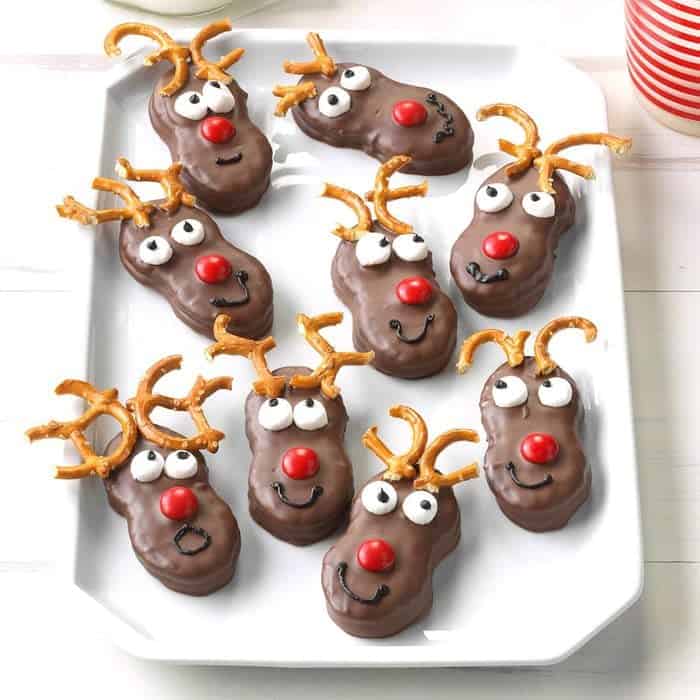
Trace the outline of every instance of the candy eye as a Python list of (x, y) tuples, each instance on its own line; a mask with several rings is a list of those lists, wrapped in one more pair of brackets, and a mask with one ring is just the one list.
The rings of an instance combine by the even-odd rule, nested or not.
[(171, 245), (166, 239), (160, 236), (149, 236), (142, 241), (139, 247), (139, 257), (142, 262), (149, 265), (158, 266), (166, 263), (171, 259), (173, 252)]
[(514, 407), (524, 404), (528, 398), (528, 390), (526, 385), (523, 380), (515, 376), (503, 376), (496, 380), (493, 386), (492, 392), (493, 400), (498, 407)]
[(267, 430), (274, 431), (284, 430), (292, 424), (293, 420), (293, 414), (291, 405), (286, 399), (280, 398), (271, 398), (263, 403), (260, 408), (258, 414), (258, 419), (263, 428)]
[(552, 218), (555, 214), (555, 200), (550, 194), (540, 191), (527, 193), (522, 200), (522, 206), (526, 213), (538, 218)]
[(206, 115), (208, 110), (207, 105), (201, 94), (195, 91), (187, 91), (178, 96), (175, 101), (174, 106), (175, 112), (179, 115), (187, 119), (195, 121), (202, 119)]
[(203, 242), (205, 235), (203, 223), (196, 219), (185, 219), (177, 223), (171, 230), (170, 236), (179, 244), (187, 246), (193, 246)]
[(503, 210), (513, 202), (513, 194), (509, 187), (503, 183), (492, 183), (483, 187), (477, 192), (476, 201), (476, 205), (482, 212), (493, 213)]
[(371, 76), (369, 70), (363, 66), (352, 66), (352, 67), (345, 69), (342, 74), (340, 84), (344, 89), (357, 91), (365, 90), (371, 86)]
[(364, 487), (360, 498), (365, 509), (369, 512), (376, 515), (385, 515), (393, 511), (396, 507), (398, 500), (398, 496), (394, 487), (389, 483), (382, 480), (371, 482)]
[(325, 407), (320, 401), (309, 398), (305, 400), (295, 404), (293, 416), (295, 425), (303, 430), (311, 431), (320, 429), (324, 427), (328, 424), (328, 419)]
[(562, 407), (568, 405), (573, 397), (573, 390), (571, 385), (566, 379), (559, 377), (551, 377), (543, 381), (538, 390), (538, 397), (541, 404), (548, 407)]
[(175, 479), (184, 479), (192, 477), (197, 473), (198, 467), (197, 459), (191, 452), (183, 450), (179, 450), (169, 454), (165, 462), (165, 472), (168, 477)]
[(422, 237), (418, 234), (405, 234), (397, 236), (394, 240), (392, 245), (394, 251), (399, 258), (408, 262), (416, 262), (424, 260), (427, 256), (429, 251), (427, 245)]
[(405, 498), (402, 505), (402, 509), (406, 517), (415, 524), (420, 525), (427, 525), (431, 523), (437, 515), (438, 509), (438, 503), (436, 498), (430, 493), (426, 491), (415, 491)]
[(383, 234), (377, 233), (366, 233), (355, 245), (355, 251), (356, 257), (361, 266), (365, 267), (379, 265), (387, 262), (391, 254), (392, 247), (390, 242)]
[(136, 454), (132, 459), (130, 465), (131, 476), (138, 482), (151, 482), (158, 478), (162, 473), (164, 464), (164, 460), (161, 454), (153, 450), (145, 450)]
[(226, 113), (232, 111), (235, 105), (235, 99), (228, 87), (217, 80), (210, 80), (203, 86), (203, 95), (206, 106), (214, 112), (221, 113)]
[(336, 118), (349, 111), (351, 104), (351, 99), (349, 94), (343, 89), (339, 87), (330, 87), (323, 91), (319, 99), (319, 111), (325, 116), (331, 118)]

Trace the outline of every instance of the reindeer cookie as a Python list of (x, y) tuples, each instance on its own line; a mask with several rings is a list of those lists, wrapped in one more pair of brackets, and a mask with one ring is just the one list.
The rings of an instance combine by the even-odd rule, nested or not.
[(146, 36), (159, 44), (159, 50), (146, 57), (144, 62), (148, 67), (165, 60), (173, 63), (173, 70), (160, 76), (149, 103), (149, 114), (153, 127), (168, 147), (173, 161), (182, 162), (184, 184), (208, 209), (226, 213), (237, 213), (255, 206), (269, 186), (272, 163), (272, 151), (267, 138), (249, 118), (247, 106), (248, 95), (225, 70), (242, 58), (244, 49), (236, 48), (215, 63), (203, 58), (202, 49), (206, 41), (232, 28), (231, 22), (227, 19), (207, 25), (197, 34), (188, 47), (176, 44), (166, 32), (151, 25), (131, 22), (115, 26), (104, 39), (104, 50), (110, 56), (120, 56), (119, 42), (128, 35)]
[(584, 332), (586, 341), (591, 342), (597, 337), (596, 327), (588, 320), (578, 317), (563, 317), (551, 321), (541, 329), (535, 341), (534, 357), (524, 356), (524, 344), (531, 333), (521, 330), (511, 338), (502, 331), (491, 329), (477, 332), (464, 341), (459, 357), (458, 370), (461, 374), (471, 365), (474, 352), (482, 343), (495, 342), (505, 351), (507, 361), (492, 373), (485, 383), (480, 400), (482, 420), (488, 439), (488, 448), (485, 457), (485, 470), (488, 482), (503, 513), (515, 523), (528, 530), (539, 532), (558, 529), (564, 526), (589, 496), (591, 484), (591, 472), (581, 445), (578, 429), (583, 417), (583, 411), (577, 387), (573, 379), (552, 361), (547, 348), (551, 337), (558, 331), (569, 328), (579, 328)]
[(280, 98), (275, 114), (283, 117), (290, 108), (297, 124), (303, 132), (312, 138), (334, 146), (359, 149), (382, 162), (397, 154), (408, 154), (413, 159), (405, 172), (430, 175), (442, 175), (456, 172), (469, 165), (472, 159), (473, 133), (468, 119), (456, 103), (446, 96), (433, 90), (394, 81), (374, 68), (350, 63), (338, 64), (327, 54), (323, 42), (317, 33), (308, 33), (307, 41), (316, 57), (313, 61), (297, 63), (286, 61), (283, 66), (286, 73), (302, 76), (296, 86), (275, 86), (273, 94)]
[(499, 143), (500, 150), (515, 157), (516, 161), (498, 170), (482, 184), (476, 195), (473, 221), (454, 243), (451, 255), (451, 273), (467, 304), (486, 316), (509, 318), (520, 316), (532, 309), (543, 296), (551, 279), (559, 239), (573, 225), (575, 217), (575, 201), (566, 183), (556, 170), (566, 170), (588, 179), (594, 178), (594, 170), (558, 155), (563, 149), (584, 144), (602, 144), (618, 154), (627, 153), (632, 140), (601, 133), (586, 133), (569, 136), (554, 142), (542, 152), (536, 147), (539, 139), (537, 126), (528, 114), (517, 106), (497, 103), (482, 108), (477, 115), (479, 122), (496, 115), (510, 118), (521, 126), (525, 133), (525, 142), (517, 145), (503, 139)]
[[(231, 388), (231, 377), (221, 377), (209, 380), (198, 377), (188, 395), (179, 399), (153, 393), (154, 385), (165, 374), (180, 367), (181, 356), (165, 357), (148, 370), (138, 386), (136, 397), (125, 406), (119, 402), (117, 389), (99, 390), (81, 380), (65, 380), (56, 389), (56, 394), (80, 396), (90, 404), (82, 416), (73, 421), (49, 423), (29, 429), (26, 434), (31, 441), (47, 438), (71, 439), (84, 461), (79, 465), (56, 467), (56, 477), (63, 479), (81, 478), (95, 474), (102, 478), (110, 505), (118, 513), (127, 519), (129, 535), (136, 556), (147, 571), (170, 589), (192, 595), (206, 595), (225, 585), (233, 576), (240, 550), (240, 536), (237, 522), (228, 506), (211, 487), (206, 463), (200, 449), (215, 453), (224, 434), (209, 426), (201, 405), (215, 391)], [(111, 415), (120, 423), (121, 431), (108, 445), (103, 456), (95, 453), (83, 432), (99, 415)], [(187, 438), (152, 423), (150, 413), (156, 407), (189, 412), (198, 431), (194, 437)]]
[(296, 545), (307, 545), (325, 538), (343, 522), (353, 495), (352, 466), (344, 449), (344, 437), (348, 416), (335, 380), (340, 367), (347, 365), (364, 365), (371, 361), (373, 353), (337, 352), (320, 334), (320, 329), (342, 322), (343, 313), (329, 313), (314, 317), (296, 316), (300, 329), (309, 343), (323, 358), (315, 371), (305, 367), (283, 367), (270, 373), (264, 354), (276, 346), (272, 336), (258, 342), (236, 337), (226, 332), (228, 317), (217, 318), (214, 333), (218, 341), (206, 350), (210, 358), (223, 354), (238, 355), (249, 358), (255, 367), (258, 377), (246, 402), (246, 432), (253, 456), (249, 474), (249, 508), (252, 518), (275, 537)]
[(338, 225), (332, 233), (341, 238), (332, 265), (332, 280), (337, 296), (351, 311), (353, 319), (353, 338), (356, 349), (374, 351), (373, 367), (392, 376), (408, 378), (426, 377), (441, 371), (449, 361), (456, 344), (457, 315), (452, 301), (440, 288), (434, 272), (431, 253), (423, 237), (413, 231), (412, 226), (395, 218), (387, 209), (388, 201), (413, 196), (424, 196), (427, 191), (427, 183), (388, 190), (388, 181), (392, 174), (410, 162), (409, 156), (395, 156), (379, 167), (373, 190), (366, 194), (367, 201), (373, 201), (376, 218), (373, 222), (368, 208), (359, 195), (329, 183), (324, 184), (322, 196), (340, 200), (349, 206), (357, 216), (358, 223), (351, 228)]
[(236, 308), (236, 318), (231, 327), (232, 332), (249, 337), (261, 337), (270, 330), (273, 320), (273, 292), (269, 273), (257, 259), (229, 243), (211, 217), (201, 209), (195, 207), (196, 199), (185, 191), (180, 181), (182, 165), (176, 162), (166, 170), (137, 170), (124, 158), (118, 158), (116, 173), (127, 180), (160, 182), (167, 199), (143, 203), (127, 184), (115, 180), (98, 177), (91, 183), (94, 189), (114, 193), (124, 200), (126, 207), (100, 210), (90, 209), (69, 196), (56, 208), (60, 216), (76, 220), (85, 226), (120, 219), (119, 254), (124, 267), (138, 282), (157, 291), (167, 300), (177, 317), (195, 331), (211, 337), (213, 322), (220, 313)]
[(427, 613), (433, 603), (432, 574), (439, 563), (455, 549), (460, 539), (460, 512), (452, 487), (462, 481), (478, 476), (478, 465), (474, 463), (445, 475), (435, 469), (436, 458), (447, 446), (459, 441), (478, 442), (477, 433), (467, 429), (450, 430), (438, 436), (428, 445), (427, 425), (415, 409), (398, 404), (390, 409), (389, 415), (409, 422), (413, 434), (411, 447), (405, 454), (394, 455), (378, 436), (376, 427), (370, 428), (363, 437), (363, 444), (387, 465), (387, 470), (373, 477), (355, 498), (347, 530), (325, 556), (322, 569), (322, 584), (330, 618), (348, 634), (363, 637), (386, 637), (397, 633)]

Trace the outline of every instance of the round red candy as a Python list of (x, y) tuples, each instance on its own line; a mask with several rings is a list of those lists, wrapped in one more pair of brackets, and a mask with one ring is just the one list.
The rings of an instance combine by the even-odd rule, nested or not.
[(282, 461), (282, 470), (289, 478), (296, 479), (306, 479), (312, 477), (318, 472), (320, 465), (319, 459), (317, 454), (313, 449), (302, 447), (295, 447), (287, 450), (284, 455)]
[(370, 539), (364, 541), (357, 550), (357, 558), (358, 562), (363, 569), (373, 572), (381, 572), (386, 571), (393, 567), (395, 560), (395, 554), (393, 549), (389, 543), (382, 539)]
[(223, 117), (217, 116), (207, 116), (200, 124), (200, 130), (203, 137), (210, 142), (218, 144), (223, 144), (228, 142), (235, 136), (236, 130), (231, 121)]
[(429, 281), (423, 277), (417, 276), (404, 279), (396, 285), (396, 294), (399, 300), (403, 303), (411, 305), (418, 305), (428, 302), (432, 296), (433, 288)]
[(532, 463), (539, 464), (545, 464), (553, 461), (558, 456), (559, 450), (559, 445), (556, 439), (551, 435), (544, 433), (531, 433), (522, 440), (520, 447), (520, 451), (523, 458)]
[(394, 104), (392, 111), (393, 118), (397, 124), (406, 127), (411, 127), (421, 125), (426, 121), (428, 113), (426, 107), (418, 101), (412, 100), (402, 100)]
[(229, 278), (232, 273), (232, 267), (230, 262), (224, 256), (213, 254), (199, 257), (195, 263), (195, 270), (198, 278), (203, 282), (210, 284), (215, 284), (223, 282)]
[(160, 508), (163, 515), (170, 519), (179, 521), (191, 519), (197, 512), (198, 508), (198, 500), (192, 489), (187, 487), (177, 486), (168, 489), (161, 494), (160, 501)]
[(516, 236), (509, 232), (505, 231), (498, 231), (490, 234), (482, 241), (482, 251), (487, 257), (497, 260), (506, 259), (512, 257), (518, 250), (519, 246), (519, 242)]

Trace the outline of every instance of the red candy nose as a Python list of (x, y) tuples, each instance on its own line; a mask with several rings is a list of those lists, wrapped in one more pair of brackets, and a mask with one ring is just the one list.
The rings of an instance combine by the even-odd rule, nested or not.
[(429, 281), (423, 277), (418, 276), (406, 278), (396, 285), (396, 295), (401, 302), (406, 304), (415, 305), (426, 303), (432, 297), (433, 289)]
[(544, 433), (531, 433), (525, 437), (521, 443), (520, 450), (522, 457), (531, 463), (540, 464), (545, 464), (555, 460), (559, 452), (559, 445), (556, 439), (551, 435)]
[(235, 136), (236, 130), (232, 123), (228, 119), (218, 116), (207, 116), (200, 124), (200, 131), (202, 136), (207, 140), (213, 143), (222, 144), (229, 142)]
[(395, 554), (391, 545), (383, 539), (370, 539), (363, 542), (357, 550), (357, 558), (358, 562), (363, 569), (373, 572), (381, 572), (386, 571), (393, 567), (395, 560)]
[(394, 104), (392, 111), (393, 117), (397, 124), (406, 127), (411, 127), (423, 124), (427, 118), (427, 110), (424, 105), (417, 101), (413, 100), (402, 100)]
[(519, 242), (516, 236), (509, 232), (505, 231), (498, 231), (490, 234), (482, 241), (482, 251), (487, 257), (497, 260), (506, 259), (512, 257), (518, 250), (519, 246)]
[(169, 488), (161, 494), (160, 501), (160, 508), (163, 515), (172, 520), (187, 520), (193, 517), (197, 513), (198, 507), (198, 501), (196, 496), (190, 488), (178, 486)]
[(195, 263), (195, 270), (198, 277), (201, 281), (210, 284), (215, 284), (223, 282), (230, 277), (232, 270), (231, 263), (223, 256), (214, 254), (198, 257)]
[(313, 449), (302, 447), (295, 447), (286, 451), (282, 460), (282, 470), (289, 478), (296, 479), (306, 479), (312, 477), (318, 472), (320, 465), (319, 459), (317, 454)]

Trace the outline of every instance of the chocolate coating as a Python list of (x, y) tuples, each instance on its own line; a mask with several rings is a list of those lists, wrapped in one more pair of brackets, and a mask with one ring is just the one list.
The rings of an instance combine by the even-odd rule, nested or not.
[[(578, 434), (578, 426), (582, 419), (583, 412), (577, 387), (572, 378), (559, 367), (546, 377), (536, 376), (537, 367), (534, 358), (528, 356), (522, 365), (512, 368), (505, 362), (486, 381), (480, 399), (482, 420), (488, 441), (484, 467), (488, 483), (501, 509), (508, 518), (525, 529), (538, 532), (562, 528), (589, 496), (591, 484), (591, 471), (586, 461)], [(548, 433), (556, 439), (559, 445), (559, 453), (555, 460), (547, 464), (534, 464), (524, 459), (519, 451), (523, 437), (534, 432)], [(507, 376), (516, 376), (524, 381), (528, 389), (528, 400), (524, 405), (510, 408), (500, 408), (493, 402), (492, 393), (495, 382)], [(546, 378), (561, 377), (570, 383), (574, 391), (569, 405), (557, 408), (544, 406), (538, 399), (538, 389)], [(542, 485), (535, 488), (525, 488), (515, 483), (508, 463), (514, 464), (516, 478), (524, 485)]]
[[(271, 279), (265, 267), (255, 258), (229, 243), (222, 235), (214, 220), (203, 210), (182, 205), (172, 215), (156, 208), (151, 215), (151, 227), (139, 229), (130, 219), (121, 223), (119, 245), (120, 257), (127, 271), (139, 282), (156, 290), (168, 301), (177, 317), (198, 333), (213, 338), (213, 322), (218, 315), (224, 313), (233, 317), (228, 330), (237, 335), (253, 338), (265, 336), (273, 325), (273, 293)], [(195, 274), (195, 262), (198, 256), (220, 254), (230, 262), (234, 274), (222, 283), (205, 284)], [(139, 247), (144, 238), (155, 235), (161, 236), (169, 242), (173, 250), (172, 258), (163, 265), (150, 265), (140, 260)], [(176, 224), (185, 219), (196, 219), (202, 223), (205, 233), (204, 241), (194, 246), (181, 245), (172, 238), (171, 231)], [(248, 291), (249, 300), (237, 276), (237, 271), (246, 273), (245, 285)], [(222, 305), (221, 299), (227, 300), (232, 306)]]
[[(296, 545), (306, 545), (319, 541), (333, 532), (344, 522), (353, 494), (353, 479), (352, 466), (344, 449), (344, 438), (348, 417), (342, 398), (328, 399), (318, 390), (293, 389), (287, 386), (281, 398), (285, 398), (293, 406), (310, 398), (323, 404), (328, 417), (328, 426), (317, 430), (303, 430), (293, 424), (281, 431), (266, 430), (259, 424), (258, 411), (267, 398), (251, 392), (246, 400), (245, 411), (246, 432), (252, 453), (249, 477), (249, 508), (251, 516), (258, 524), (277, 538)], [(318, 456), (320, 464), (318, 472), (308, 479), (292, 479), (285, 474), (281, 467), (283, 454), (292, 447), (312, 448)], [(298, 508), (283, 502), (273, 483), (281, 483), (285, 498), (295, 504), (302, 504), (311, 500), (313, 488), (322, 487), (322, 492), (308, 507)], [(276, 376), (290, 377), (296, 374), (310, 375), (311, 371), (308, 367), (283, 367), (272, 372)]]
[[(473, 220), (457, 240), (452, 249), (450, 265), (451, 273), (467, 304), (480, 313), (493, 317), (512, 318), (525, 314), (541, 300), (552, 277), (556, 251), (560, 237), (573, 225), (575, 217), (575, 202), (563, 178), (554, 173), (555, 213), (552, 218), (538, 218), (526, 213), (522, 205), (522, 199), (528, 193), (539, 191), (538, 171), (532, 167), (516, 178), (507, 177), (503, 167), (483, 182), (481, 187), (494, 183), (505, 183), (515, 195), (511, 204), (500, 212), (490, 213), (480, 211), (475, 203)], [(514, 256), (504, 260), (491, 260), (482, 251), (482, 242), (490, 233), (507, 231), (516, 236), (520, 245)], [(486, 283), (478, 282), (467, 270), (467, 266), (475, 261), (483, 274), (492, 275), (503, 269), (507, 270), (507, 278)]]
[[(412, 481), (391, 482), (398, 494), (399, 501), (394, 511), (385, 515), (376, 515), (367, 511), (362, 503), (361, 492), (354, 498), (347, 530), (324, 557), (322, 568), (322, 584), (329, 615), (340, 628), (352, 635), (371, 638), (386, 637), (397, 633), (427, 613), (433, 603), (432, 573), (439, 563), (456, 548), (461, 535), (459, 507), (452, 488), (442, 488), (437, 496), (439, 512), (429, 525), (417, 525), (407, 519), (401, 508), (401, 503), (414, 490)], [(395, 553), (395, 564), (388, 572), (371, 572), (362, 568), (357, 559), (358, 548), (365, 540), (379, 538), (389, 542)], [(374, 603), (363, 602), (353, 599), (344, 588), (338, 575), (338, 567), (343, 563), (347, 565), (343, 580), (355, 596), (371, 600), (382, 585), (390, 589)], [(380, 480), (383, 472), (374, 476), (369, 482)]]
[[(139, 482), (133, 479), (128, 461), (106, 479), (104, 483), (109, 503), (114, 510), (127, 519), (129, 535), (136, 556), (147, 571), (170, 589), (190, 595), (201, 596), (211, 593), (227, 584), (233, 576), (240, 551), (241, 541), (237, 522), (229, 507), (216, 493), (209, 483), (208, 469), (202, 453), (194, 451), (199, 468), (194, 476), (184, 479), (172, 479), (163, 472), (160, 477), (150, 482)], [(211, 538), (210, 545), (198, 553), (187, 556), (179, 552), (174, 537), (186, 522), (172, 520), (163, 515), (160, 509), (160, 495), (173, 486), (184, 486), (192, 489), (198, 499), (198, 509), (194, 518), (187, 521), (192, 526), (203, 529)], [(131, 457), (144, 450), (153, 450), (166, 458), (171, 452), (139, 437)], [(187, 534), (179, 541), (182, 549), (195, 549), (202, 545), (202, 538), (194, 534)], [(108, 444), (107, 453), (121, 439), (119, 434)]]
[[(304, 101), (292, 109), (293, 116), (300, 129), (310, 137), (334, 146), (358, 149), (383, 162), (395, 155), (411, 155), (412, 161), (401, 171), (407, 173), (433, 175), (451, 174), (471, 164), (474, 135), (468, 119), (458, 105), (449, 98), (428, 88), (396, 82), (372, 67), (366, 66), (371, 76), (371, 86), (365, 90), (348, 90), (352, 103), (350, 110), (339, 117), (328, 118), (319, 111), (318, 100), (324, 90), (332, 86), (340, 86), (342, 72), (356, 64), (338, 64), (336, 73), (331, 79), (319, 74), (303, 76), (299, 82), (312, 81), (316, 87), (318, 96)], [(406, 99), (418, 101), (426, 107), (428, 115), (424, 124), (408, 127), (399, 125), (393, 120), (392, 109), (395, 103)], [(444, 130), (448, 114), (451, 118), (449, 125), (454, 133), (435, 144), (435, 134)], [(439, 112), (437, 107), (426, 99), (433, 94), (437, 102), (442, 104), (444, 109)]]

